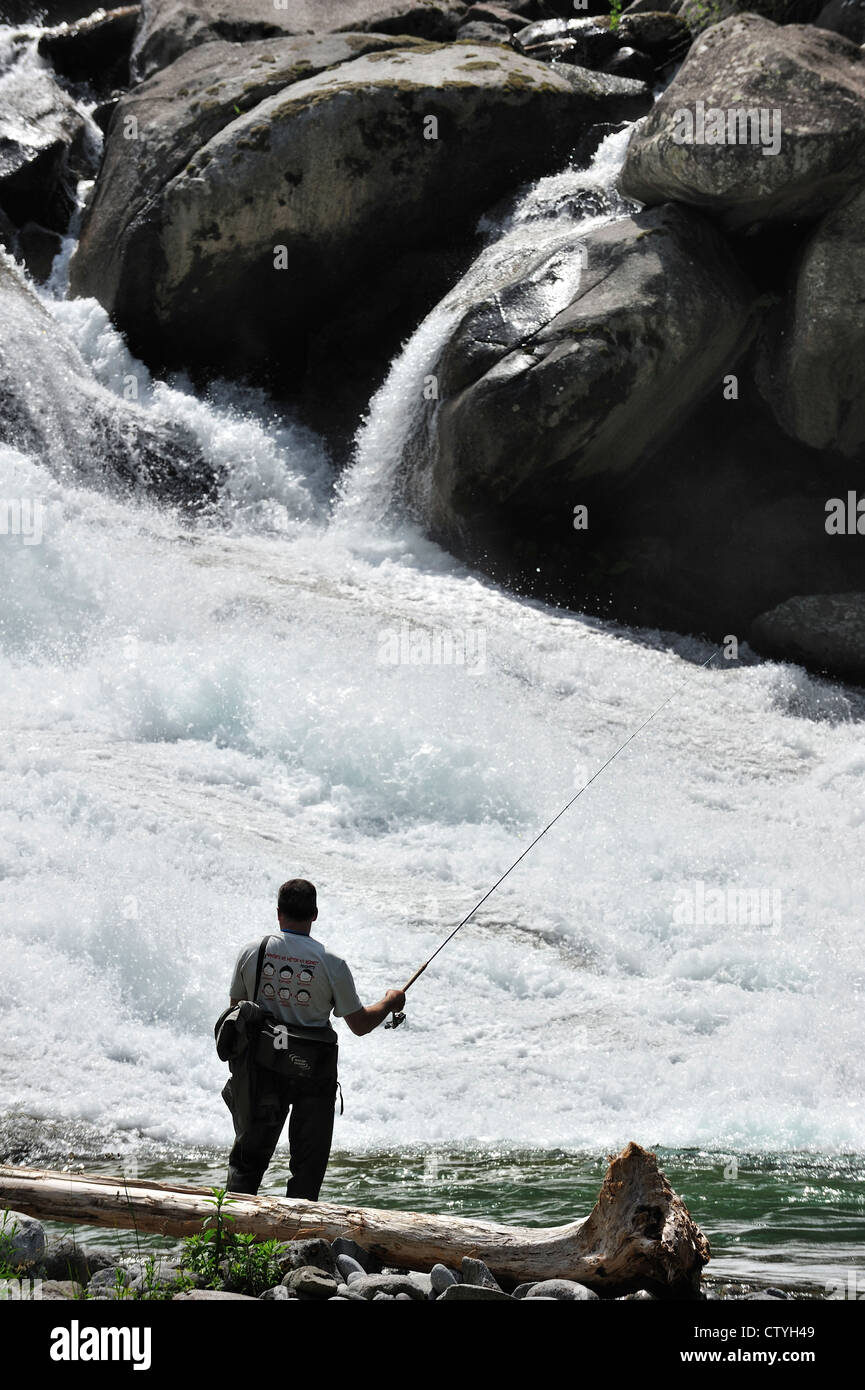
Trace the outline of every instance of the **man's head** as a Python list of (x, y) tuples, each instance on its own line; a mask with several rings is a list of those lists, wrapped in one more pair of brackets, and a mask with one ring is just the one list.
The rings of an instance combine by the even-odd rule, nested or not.
[(280, 886), (278, 897), (278, 916), (280, 925), (296, 929), (309, 928), (318, 917), (316, 894), (316, 890), (313, 884), (304, 879), (291, 879)]

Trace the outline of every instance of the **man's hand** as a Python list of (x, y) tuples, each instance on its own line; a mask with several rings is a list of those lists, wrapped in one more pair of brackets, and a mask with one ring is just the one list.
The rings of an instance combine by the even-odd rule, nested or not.
[(372, 1031), (381, 1024), (390, 1013), (399, 1011), (405, 1006), (405, 992), (398, 990), (388, 990), (384, 998), (377, 1003), (345, 1016), (345, 1020), (353, 1033), (358, 1036), (364, 1036)]

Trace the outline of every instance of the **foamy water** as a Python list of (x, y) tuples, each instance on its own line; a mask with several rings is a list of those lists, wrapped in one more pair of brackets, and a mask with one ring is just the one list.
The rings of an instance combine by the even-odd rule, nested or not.
[[(90, 1123), (106, 1135), (227, 1146), (231, 1134), (211, 1025), (225, 1005), (236, 951), (274, 923), (276, 886), (287, 876), (309, 876), (319, 887), (319, 937), (350, 960), (365, 1002), (405, 980), (582, 782), (671, 691), (676, 698), (587, 792), (410, 992), (407, 1027), (357, 1040), (340, 1024), (346, 1109), (336, 1128), (338, 1148), (497, 1141), (602, 1151), (625, 1141), (734, 1150), (865, 1150), (860, 873), (865, 837), (865, 759), (861, 702), (853, 694), (776, 663), (699, 666), (712, 650), (695, 640), (634, 633), (515, 598), (462, 568), (401, 517), (395, 494), (400, 452), (425, 367), (451, 321), (446, 308), (421, 327), (371, 408), (354, 467), (333, 507), (330, 463), (319, 439), (272, 414), (262, 396), (225, 389), (209, 402), (149, 380), (94, 303), (52, 305), (107, 389), (118, 392), (132, 364), (146, 409), (184, 422), (228, 473), (217, 521), (192, 527), (166, 512), (55, 479), (50, 464), (0, 448), (0, 497), (40, 500), (41, 544), (1, 535), (0, 664), (5, 736), (0, 747), (0, 970), (0, 1110)], [(683, 920), (682, 905), (698, 888), (761, 892), (779, 906), (772, 921)], [(519, 235), (520, 207), (503, 235)]]

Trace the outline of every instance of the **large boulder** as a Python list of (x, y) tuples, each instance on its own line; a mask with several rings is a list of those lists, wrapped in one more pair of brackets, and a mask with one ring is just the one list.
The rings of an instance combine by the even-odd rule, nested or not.
[[(614, 615), (649, 626), (745, 637), (754, 618), (797, 592), (843, 592), (865, 588), (865, 546), (826, 532), (826, 498), (846, 498), (861, 472), (857, 463), (824, 455), (785, 436), (750, 380), (747, 358), (717, 383), (706, 399), (666, 442), (626, 492), (606, 489), (590, 512), (590, 530), (581, 537), (572, 535), (568, 553), (572, 569), (581, 558), (582, 540), (591, 542), (592, 584), (597, 595), (611, 595)], [(730, 376), (738, 380), (738, 398), (729, 397)], [(589, 500), (582, 489), (578, 501)]]
[(384, 35), (344, 34), (239, 43), (215, 41), (189, 51), (170, 67), (128, 93), (115, 108), (108, 131), (100, 176), (83, 224), (79, 245), (70, 270), (73, 292), (98, 297), (136, 341), (138, 336), (136, 302), (148, 313), (149, 287), (139, 282), (134, 258), (144, 253), (151, 260), (152, 218), (167, 185), (187, 168), (193, 156), (226, 126), (285, 88), (366, 53), (410, 45), (412, 41)]
[[(845, 499), (861, 482), (861, 464), (810, 449), (785, 435), (750, 381), (747, 356), (716, 379), (705, 398), (636, 470), (618, 477), (613, 469), (593, 479), (564, 480), (539, 473), (536, 486), (526, 483), (512, 501), (495, 499), (486, 509), (466, 507), (464, 529), (450, 545), (498, 580), (521, 592), (633, 625), (710, 634), (718, 640), (731, 633), (744, 640), (754, 619), (796, 592), (865, 592), (865, 549), (860, 538), (826, 533), (826, 498)], [(576, 527), (575, 505), (585, 506), (586, 529)], [(738, 380), (738, 398), (729, 397), (731, 376)]]
[(865, 358), (865, 188), (844, 205), (825, 216), (803, 250), (789, 292), (765, 336), (758, 368), (758, 381), (780, 424), (791, 436), (815, 448), (837, 452), (850, 457), (865, 457), (865, 391), (863, 387), (863, 362)]
[(5, 444), (36, 455), (58, 475), (84, 478), (91, 484), (115, 485), (153, 492), (171, 501), (197, 505), (213, 494), (215, 480), (190, 437), (174, 428), (154, 423), (140, 407), (120, 399), (99, 384), (71, 339), (36, 296), (13, 261), (0, 252), (0, 433)]
[(0, 207), (17, 228), (31, 220), (53, 230), (65, 231), (74, 208), (77, 179), (94, 171), (98, 156), (95, 132), (48, 72), (29, 62), (19, 63), (0, 76)]
[(343, 31), (373, 31), (416, 36), (436, 40), (453, 40), (468, 7), (462, 0), (143, 0), (141, 26), (136, 40), (133, 63), (140, 78), (166, 66), (194, 46), (218, 39), (245, 42), (250, 40)]
[(751, 640), (757, 649), (774, 658), (800, 663), (814, 670), (860, 683), (865, 683), (865, 592), (794, 596), (758, 618), (751, 628)]
[(847, 39), (809, 26), (780, 26), (746, 13), (706, 31), (694, 44), (681, 69), (632, 139), (619, 185), (625, 194), (652, 206), (670, 199), (700, 207), (722, 219), (733, 230), (761, 222), (787, 222), (819, 216), (865, 179), (865, 55)]
[[(803, 24), (811, 22), (818, 13), (823, 0), (671, 0), (670, 8), (689, 23), (694, 35), (737, 14), (754, 13), (779, 24)], [(647, 6), (650, 0), (641, 0)]]
[[(244, 69), (249, 91), (234, 102), (236, 77), (218, 69), (202, 95), (200, 79), (189, 82), (189, 57), (121, 102), (113, 118), (98, 193), (87, 214), (71, 277), (75, 293), (97, 295), (141, 355), (163, 363), (249, 373), (277, 364), (282, 385), (296, 381), (305, 368), (310, 333), (354, 295), (375, 299), (378, 276), (394, 274), (395, 262), (420, 250), (438, 250), (472, 233), (479, 214), (522, 180), (555, 170), (591, 126), (644, 111), (649, 97), (642, 84), (574, 69), (560, 72), (504, 49), (424, 43), (360, 56), (261, 99), (256, 68)], [(127, 140), (130, 114), (147, 117), (141, 149)], [(192, 121), (197, 147), (193, 155), (185, 122)], [(274, 73), (279, 65), (277, 45), (271, 45)], [(201, 62), (218, 45), (199, 50)], [(341, 35), (338, 43), (363, 42)]]
[(476, 555), (496, 524), (518, 532), (528, 508), (536, 511), (541, 498), (546, 509), (567, 518), (587, 482), (626, 480), (740, 354), (752, 333), (753, 292), (718, 233), (707, 220), (691, 210), (669, 206), (612, 222), (574, 241), (523, 255), (522, 265), (509, 263), (462, 312), (433, 371), (441, 399), (420, 418), (409, 446), (408, 493), (439, 536)]
[(692, 32), (696, 34), (737, 14), (746, 12), (760, 15), (778, 24), (803, 24), (813, 22), (825, 0), (632, 0), (623, 10), (624, 16), (656, 10), (675, 13), (688, 22)]

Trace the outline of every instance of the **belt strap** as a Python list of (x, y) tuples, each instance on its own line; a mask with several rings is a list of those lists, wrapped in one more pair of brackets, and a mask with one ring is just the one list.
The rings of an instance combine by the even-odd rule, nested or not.
[(259, 947), (257, 961), (254, 988), (252, 996), (252, 1002), (257, 1002), (257, 998), (263, 967), (264, 958), (270, 935), (267, 935), (262, 941)]

